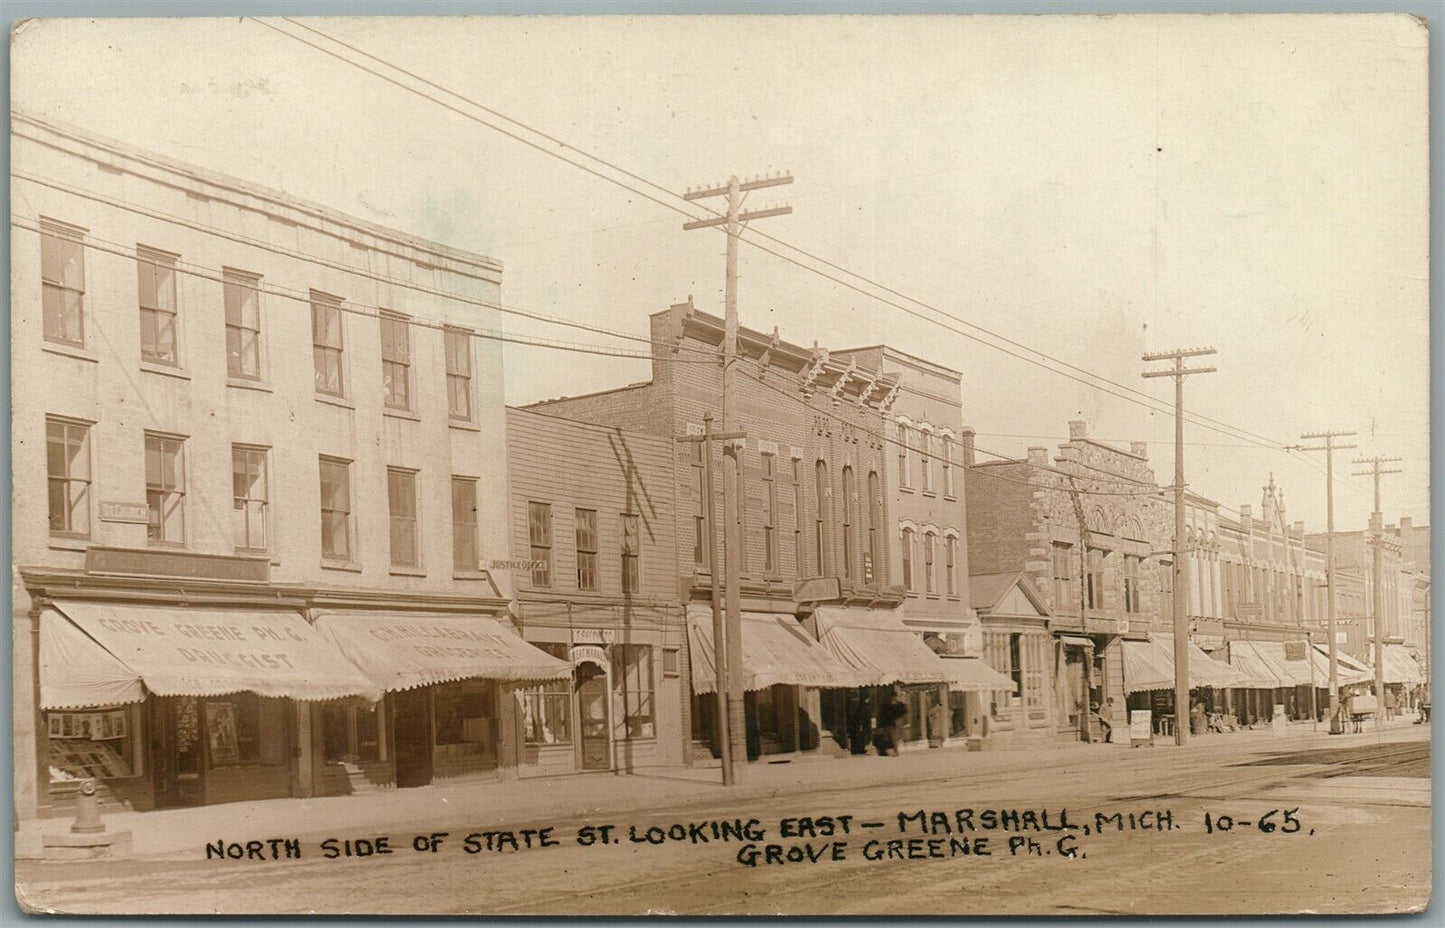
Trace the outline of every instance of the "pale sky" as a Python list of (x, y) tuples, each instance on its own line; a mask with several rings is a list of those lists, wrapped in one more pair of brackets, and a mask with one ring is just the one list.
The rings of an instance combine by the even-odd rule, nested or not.
[[(761, 230), (1006, 337), (1172, 403), (1172, 380), (1141, 380), (1141, 351), (1213, 344), (1219, 372), (1187, 382), (1188, 409), (1288, 444), (1321, 428), (1357, 429), (1360, 449), (1337, 455), (1337, 475), (1358, 455), (1401, 455), (1406, 473), (1385, 480), (1385, 517), (1429, 521), (1427, 31), (1408, 16), (1209, 17), (874, 17), (322, 19), (305, 22), (673, 190), (788, 168), (795, 184), (754, 194), (750, 207), (789, 202), (795, 214), (758, 223)], [(504, 303), (645, 335), (648, 315), (690, 295), (701, 309), (722, 312), (723, 235), (681, 231), (682, 217), (248, 20), (41, 20), (24, 26), (13, 46), (13, 98), (18, 107), (505, 262)], [(1057, 445), (1077, 417), (1103, 440), (1146, 440), (1161, 484), (1172, 478), (1173, 419), (997, 352), (743, 245), (739, 304), (742, 324), (834, 349), (883, 342), (962, 371), (964, 414), (982, 449), (1020, 456), (1029, 444)], [(1324, 530), (1324, 475), (1295, 456), (1189, 425), (1186, 456), (1190, 487), (1231, 507), (1258, 501), (1271, 471), (1284, 491), (1289, 517)], [(649, 377), (649, 364), (508, 345), (505, 376), (509, 403), (601, 389)], [(523, 334), (637, 349), (636, 344), (495, 314), (478, 324)], [(1335, 515), (1339, 529), (1364, 528), (1371, 505), (1369, 480), (1340, 478)]]

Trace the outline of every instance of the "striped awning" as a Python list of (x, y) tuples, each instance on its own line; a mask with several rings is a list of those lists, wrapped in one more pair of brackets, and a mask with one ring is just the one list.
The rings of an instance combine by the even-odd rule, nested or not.
[(138, 701), (138, 685), (159, 696), (216, 696), (248, 690), (260, 696), (314, 701), (356, 696), (379, 700), (379, 689), (295, 611), (236, 610), (62, 601), (55, 603), (53, 617), (42, 620), (42, 707), (64, 708)]
[[(840, 661), (814, 640), (792, 614), (742, 612), (741, 617), (742, 689), (749, 692), (781, 684), (824, 688), (867, 686), (867, 676)], [(696, 694), (716, 693), (716, 664), (711, 605), (690, 604), (687, 609), (689, 653), (692, 664), (692, 688)]]
[(994, 669), (981, 658), (942, 656), (943, 663), (950, 676), (947, 682), (950, 690), (962, 692), (1016, 692), (1017, 688), (1013, 680)]
[(1383, 649), (1384, 680), (1385, 684), (1401, 684), (1412, 685), (1424, 682), (1424, 676), (1418, 663), (1402, 644), (1386, 644)]
[(903, 625), (901, 618), (893, 610), (838, 606), (819, 606), (814, 613), (818, 637), (826, 649), (846, 665), (860, 672), (869, 685), (946, 683), (950, 677), (942, 659), (930, 649), (919, 634)]

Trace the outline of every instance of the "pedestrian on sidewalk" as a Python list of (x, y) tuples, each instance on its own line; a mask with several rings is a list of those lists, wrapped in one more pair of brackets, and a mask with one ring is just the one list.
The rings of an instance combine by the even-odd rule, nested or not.
[(1396, 694), (1394, 690), (1386, 687), (1384, 697), (1384, 703), (1385, 719), (1388, 721), (1395, 718), (1398, 703)]
[(927, 715), (928, 739), (930, 748), (938, 748), (942, 747), (947, 736), (948, 714), (939, 695), (935, 693), (932, 698), (932, 705)]

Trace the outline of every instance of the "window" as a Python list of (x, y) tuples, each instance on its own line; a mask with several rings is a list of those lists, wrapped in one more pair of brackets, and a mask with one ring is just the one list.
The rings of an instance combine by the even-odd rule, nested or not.
[(529, 532), (532, 584), (537, 587), (550, 587), (552, 583), (552, 516), (550, 503), (529, 502)]
[[(529, 745), (569, 744), (571, 740), (571, 679), (562, 679), (541, 684), (518, 691), (525, 743)], [(543, 643), (533, 645), (558, 659), (570, 662), (568, 645)]]
[(497, 752), (496, 705), (495, 684), (489, 681), (467, 680), (461, 682), (437, 685), (433, 691), (436, 758), (443, 762), (460, 760), (466, 758), (494, 758)]
[(1139, 580), (1139, 557), (1131, 555), (1124, 555), (1124, 595), (1126, 612), (1133, 614), (1141, 611)]
[(415, 567), (419, 565), (419, 550), (417, 528), (416, 472), (388, 467), (387, 473), (390, 526), (390, 543), (391, 565), (403, 567)]
[(1047, 645), (1044, 635), (1028, 634), (1026, 635), (1014, 635), (1016, 651), (1022, 651), (1023, 663), (1023, 700), (1031, 718), (1041, 718), (1045, 713), (1045, 649)]
[(1160, 582), (1160, 597), (1159, 612), (1162, 617), (1172, 619), (1174, 614), (1173, 592), (1174, 588), (1174, 574), (1172, 561), (1161, 561), (1159, 566)]
[(322, 704), (323, 760), (329, 763), (366, 763), (386, 760), (383, 727), (380, 723), (380, 704), (365, 706), (351, 706), (332, 704)]
[(85, 537), (90, 533), (90, 506), (91, 468), (88, 437), (90, 427), (83, 423), (46, 418), (49, 529), (52, 534)]
[(1071, 610), (1077, 602), (1073, 588), (1072, 545), (1068, 543), (1055, 541), (1051, 547), (1051, 558), (1054, 601), (1053, 609), (1063, 611)]
[(792, 461), (792, 484), (794, 513), (794, 539), (795, 571), (798, 579), (802, 579), (807, 576), (802, 544), (802, 529), (804, 517), (803, 500), (803, 490), (801, 478), (801, 461), (795, 457)]
[(233, 545), (240, 550), (265, 551), (268, 546), (268, 525), (269, 484), (267, 463), (268, 452), (267, 448), (233, 444)]
[(350, 461), (321, 457), (319, 461), (322, 546), (322, 557), (341, 560), (350, 560), (351, 503), (350, 496), (349, 473)]
[(879, 478), (876, 471), (870, 471), (868, 478), (868, 509), (869, 515), (867, 560), (864, 566), (864, 581), (875, 586), (881, 574), (881, 560), (879, 548), (879, 527), (882, 521), (881, 508), (882, 504)]
[(623, 715), (620, 723), (627, 738), (651, 738), (655, 736), (654, 719), (654, 683), (653, 650), (650, 645), (628, 645), (613, 646), (612, 655), (614, 684), (622, 703)]
[(598, 531), (597, 514), (595, 510), (575, 509), (576, 572), (577, 586), (578, 590), (598, 590)]
[(760, 460), (763, 493), (764, 571), (771, 576), (777, 572), (776, 525), (777, 497), (775, 459), (775, 455), (768, 452), (762, 452)]
[(904, 527), (901, 532), (901, 555), (902, 579), (905, 590), (909, 592), (915, 592), (915, 588), (913, 572), (913, 550), (914, 530)]
[(223, 268), (224, 303), (228, 374), (234, 378), (256, 380), (260, 379), (260, 327), (258, 277), (238, 271)]
[(204, 705), (204, 726), (207, 736), (210, 766), (215, 767), (254, 764), (261, 761), (261, 700), (254, 693), (238, 692), (217, 700), (205, 700)]
[(819, 576), (829, 576), (828, 540), (829, 528), (826, 521), (826, 514), (829, 509), (829, 477), (827, 463), (821, 459), (816, 462), (815, 471), (815, 509), (814, 554)]
[(316, 392), (339, 397), (344, 396), (345, 388), (343, 373), (343, 330), (341, 302), (339, 298), (312, 291), (311, 296), (313, 331), (313, 350)]
[(897, 427), (899, 484), (900, 488), (911, 488), (911, 451), (909, 443), (911, 439), (910, 429), (900, 423)]
[(621, 525), (622, 589), (625, 594), (639, 593), (641, 589), (640, 566), (640, 515), (632, 513), (624, 513), (619, 516)]
[(85, 288), (83, 230), (41, 220), (41, 245), (43, 322), (44, 338), (48, 341), (77, 346), (84, 346), (83, 300)]
[(854, 544), (853, 537), (856, 503), (856, 489), (854, 485), (853, 471), (851, 467), (845, 466), (842, 472), (843, 487), (842, 528), (842, 577), (847, 578), (853, 577)]
[(1022, 657), (1018, 634), (998, 633), (985, 633), (984, 657), (990, 667), (1012, 680), (1014, 688), (1012, 692), (994, 691), (991, 700), (991, 715), (995, 720), (1006, 721), (1012, 717), (1011, 707), (1019, 704), (1023, 693), (1023, 680)]
[(736, 526), (739, 542), (738, 561), (740, 574), (747, 575), (749, 564), (746, 525), (747, 501), (745, 482), (745, 471), (741, 444), (733, 452), (736, 464), (735, 473)]
[(107, 779), (136, 776), (141, 773), (141, 737), (137, 706), (94, 706), (84, 711), (46, 712), (44, 717), (50, 782), (77, 782), (88, 778)]
[(933, 473), (931, 461), (932, 455), (933, 435), (928, 432), (920, 432), (920, 457), (922, 480), (922, 490), (925, 494), (934, 492)]
[(176, 256), (137, 246), (138, 289), (141, 335), (141, 353), (143, 361), (171, 365), (177, 365), (177, 308), (175, 270)]
[(478, 547), (477, 482), (475, 478), (453, 476), (451, 481), (452, 493), (453, 554), (454, 568), (461, 570), (476, 570), (479, 566)]
[(945, 544), (945, 555), (946, 591), (949, 596), (958, 596), (957, 573), (957, 560), (959, 541), (957, 537), (951, 535), (946, 537)]
[(924, 588), (926, 594), (931, 595), (935, 593), (935, 553), (936, 535), (932, 532), (925, 532), (924, 537)]
[(471, 336), (468, 332), (448, 328), (444, 333), (446, 361), (446, 374), (448, 390), (448, 412), (450, 418), (469, 422), (472, 418), (472, 381)]
[(1087, 569), (1085, 580), (1086, 608), (1098, 610), (1105, 608), (1104, 582), (1103, 565), (1104, 553), (1101, 549), (1090, 547), (1086, 549), (1087, 559)]
[(179, 545), (184, 544), (184, 517), (185, 483), (183, 448), (184, 439), (147, 433), (145, 437), (146, 465), (146, 483), (148, 514), (148, 540), (158, 544)]
[(955, 497), (954, 479), (952, 465), (952, 450), (953, 438), (947, 434), (940, 437), (940, 455), (943, 483), (943, 492), (946, 497)]
[(411, 410), (409, 325), (406, 319), (391, 315), (382, 315), (380, 320), (381, 334), (382, 369), (385, 403), (387, 407), (405, 410)]
[(696, 504), (693, 518), (694, 528), (694, 541), (693, 556), (695, 567), (706, 570), (709, 565), (711, 546), (708, 534), (708, 515), (711, 501), (707, 499), (706, 455), (708, 451), (707, 443), (699, 441), (689, 443), (692, 458), (691, 463), (693, 468)]

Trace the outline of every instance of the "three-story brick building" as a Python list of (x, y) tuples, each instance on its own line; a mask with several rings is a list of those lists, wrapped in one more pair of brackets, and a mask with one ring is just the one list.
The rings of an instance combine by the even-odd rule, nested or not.
[(488, 567), (509, 552), (500, 346), (473, 333), (500, 291), (499, 263), (47, 121), (16, 114), (13, 139), (15, 214), (12, 281), (15, 775), (19, 819), (62, 811), (80, 779), (98, 778), (106, 798), (139, 809), (261, 798), (343, 793), (458, 776), (494, 776), (516, 764), (511, 686), (570, 674), (570, 667), (525, 644), (509, 623), (510, 577)]

